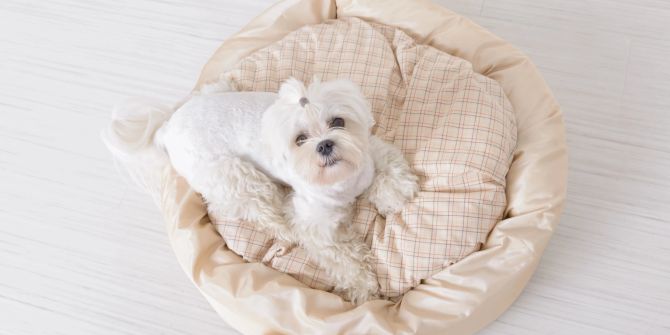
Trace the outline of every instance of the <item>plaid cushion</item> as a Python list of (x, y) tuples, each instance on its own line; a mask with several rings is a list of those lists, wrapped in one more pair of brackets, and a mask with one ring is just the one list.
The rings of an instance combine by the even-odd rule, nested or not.
[[(379, 215), (372, 204), (364, 200), (357, 201), (353, 223), (369, 243), (376, 258), (376, 271), (381, 287), (381, 293), (390, 298), (398, 297), (427, 278), (479, 249), (491, 229), (502, 217), (506, 205), (505, 180), (516, 141), (516, 127), (512, 108), (501, 87), (493, 80), (474, 72), (470, 63), (426, 45), (417, 45), (411, 37), (396, 28), (367, 22), (356, 18), (349, 18), (301, 28), (280, 41), (256, 52), (242, 60), (236, 67), (222, 75), (239, 91), (277, 91), (281, 82), (292, 76), (308, 83), (315, 74), (324, 80), (348, 78), (358, 83), (371, 103), (376, 122), (373, 132), (381, 138), (399, 147), (419, 177), (421, 192), (399, 215), (385, 218)], [(305, 251), (296, 247), (286, 254), (265, 234), (257, 230), (253, 224), (212, 218), (228, 247), (249, 262), (262, 262), (280, 271), (288, 273), (310, 287), (331, 290), (334, 284), (309, 258)]]

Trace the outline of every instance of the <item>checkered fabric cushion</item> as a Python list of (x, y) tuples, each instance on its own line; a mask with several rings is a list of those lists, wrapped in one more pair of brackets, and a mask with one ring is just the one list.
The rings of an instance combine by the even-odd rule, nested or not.
[[(516, 127), (512, 108), (501, 87), (493, 80), (474, 72), (470, 63), (425, 45), (419, 45), (409, 36), (396, 28), (367, 22), (356, 18), (349, 18), (301, 28), (280, 41), (256, 52), (242, 60), (236, 67), (221, 75), (241, 91), (277, 91), (281, 82), (292, 76), (308, 83), (315, 74), (323, 80), (348, 78), (358, 83), (371, 103), (376, 123), (373, 133), (400, 148), (420, 179), (420, 193), (399, 215), (383, 218), (366, 200), (360, 200), (356, 205), (353, 225), (364, 235), (376, 257), (376, 270), (382, 294), (391, 298), (398, 297), (427, 278), (477, 250), (495, 224), (502, 219), (506, 204), (505, 180), (516, 142)], [(212, 218), (228, 247), (249, 262), (262, 262), (280, 271), (288, 273), (310, 287), (331, 290), (333, 284), (301, 248), (295, 248), (286, 254), (266, 235), (247, 222), (236, 222)]]

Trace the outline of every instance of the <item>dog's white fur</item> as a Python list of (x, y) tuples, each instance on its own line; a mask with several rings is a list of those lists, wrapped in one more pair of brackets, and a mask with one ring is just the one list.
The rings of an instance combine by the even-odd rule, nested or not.
[[(261, 92), (230, 92), (229, 86), (224, 83), (208, 86), (181, 106), (155, 136), (156, 142), (166, 150), (174, 167), (207, 202), (209, 213), (216, 217), (247, 220), (256, 224), (284, 242), (300, 244), (337, 283), (336, 289), (347, 299), (356, 303), (363, 302), (378, 295), (378, 284), (373, 268), (373, 257), (361, 234), (351, 227), (353, 203), (361, 194), (370, 200), (384, 216), (399, 212), (418, 190), (417, 179), (398, 149), (370, 134), (370, 130), (374, 123), (369, 104), (358, 87), (348, 79), (323, 82), (316, 80), (307, 87), (295, 79), (289, 79), (281, 87), (278, 94)], [(332, 154), (325, 156), (319, 153), (319, 146), (325, 140), (333, 141)], [(344, 119), (344, 127), (332, 127), (335, 118)], [(287, 192), (285, 186), (290, 186), (291, 191)], [(305, 136), (296, 142), (299, 135)]]

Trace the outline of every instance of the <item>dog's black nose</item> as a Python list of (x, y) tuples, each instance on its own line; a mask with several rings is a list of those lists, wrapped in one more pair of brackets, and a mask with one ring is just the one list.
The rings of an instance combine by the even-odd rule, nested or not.
[(333, 149), (334, 143), (332, 140), (324, 140), (319, 143), (318, 144), (316, 148), (317, 152), (323, 156), (327, 156), (331, 154)]

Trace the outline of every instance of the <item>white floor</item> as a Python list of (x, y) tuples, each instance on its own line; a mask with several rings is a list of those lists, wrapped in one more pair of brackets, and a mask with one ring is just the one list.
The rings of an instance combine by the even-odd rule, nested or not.
[[(192, 87), (200, 69), (217, 45), (272, 2), (268, 0), (135, 0), (61, 0), (43, 1), (1, 0), (0, 5), (0, 334), (233, 334), (188, 281), (174, 259), (158, 213), (149, 198), (120, 178), (98, 136), (114, 103), (129, 95), (147, 95), (174, 102)], [(441, 0), (442, 4), (466, 15), (528, 53), (542, 71), (564, 109), (571, 159), (568, 203), (560, 225), (534, 278), (517, 302), (481, 334), (670, 334), (670, 69), (670, 2), (659, 0)]]

